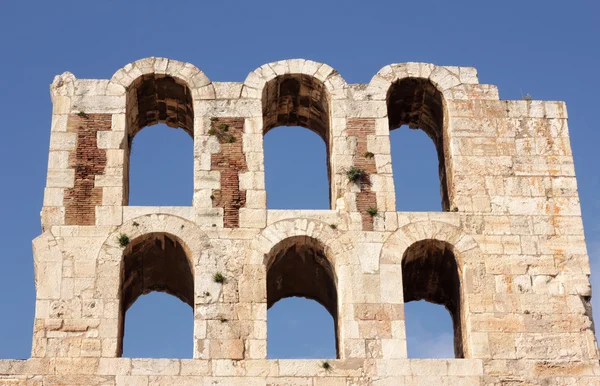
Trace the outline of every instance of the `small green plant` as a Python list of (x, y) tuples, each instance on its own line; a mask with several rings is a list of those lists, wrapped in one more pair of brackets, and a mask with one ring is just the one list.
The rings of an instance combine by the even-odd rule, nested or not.
[(533, 100), (532, 99), (532, 96), (530, 94), (526, 94), (522, 96), (522, 100), (529, 101)]
[(213, 281), (216, 283), (223, 284), (226, 280), (222, 273), (218, 272), (213, 275)]
[(335, 229), (334, 230), (338, 228), (336, 224), (331, 224), (329, 225), (331, 229)]
[(363, 154), (363, 155), (365, 158), (372, 159), (374, 157), (374, 153), (368, 151)]
[(349, 181), (354, 182), (358, 181), (364, 174), (363, 170), (354, 166), (351, 167), (351, 168), (346, 171), (346, 175)]
[(217, 225), (216, 224), (212, 224), (212, 227), (217, 227)]
[(128, 236), (124, 234), (120, 234), (118, 237), (118, 241), (120, 246), (122, 247), (126, 247), (129, 243), (130, 241)]
[(332, 365), (327, 361), (323, 361), (321, 364), (321, 368), (322, 368), (327, 371), (331, 371), (332, 369)]
[(77, 115), (82, 118), (86, 119), (90, 118), (89, 117), (85, 112), (81, 111), (77, 114)]
[(373, 217), (377, 216), (378, 212), (377, 208), (375, 208), (371, 207), (367, 209), (367, 213), (372, 217)]
[[(210, 128), (207, 133), (211, 136), (215, 136), (219, 141), (221, 143), (234, 143), (236, 140), (234, 135), (229, 132), (229, 125), (225, 123), (220, 123), (217, 128), (213, 127)], [(210, 120), (215, 124), (218, 120)]]
[(138, 227), (139, 225), (139, 223), (135, 221), (132, 223), (133, 226)]

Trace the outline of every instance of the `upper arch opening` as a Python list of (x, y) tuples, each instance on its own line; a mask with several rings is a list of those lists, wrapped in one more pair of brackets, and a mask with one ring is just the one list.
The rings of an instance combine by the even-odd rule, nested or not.
[[(125, 179), (123, 199), (126, 206), (130, 201), (130, 183), (131, 156), (135, 136), (146, 127), (158, 124), (163, 124), (171, 128), (180, 128), (190, 136), (193, 142), (194, 132), (194, 117), (192, 93), (186, 82), (178, 78), (164, 74), (149, 73), (140, 76), (133, 81), (127, 90), (126, 101), (127, 145), (127, 155), (125, 169)], [(161, 167), (173, 168), (173, 158), (170, 165), (163, 160), (165, 152), (161, 151), (153, 154), (143, 150), (139, 153), (142, 159), (150, 158), (154, 161), (160, 162)], [(150, 179), (145, 177), (136, 183), (136, 190), (148, 193), (146, 182)], [(185, 183), (178, 174), (169, 177), (176, 177), (176, 186), (184, 186)], [(149, 171), (157, 172), (153, 169), (149, 169), (145, 163), (139, 163), (144, 175)], [(178, 194), (163, 194), (163, 199), (178, 201), (173, 199)], [(158, 199), (158, 191), (152, 191), (153, 199)], [(162, 146), (155, 140), (149, 144), (155, 146)], [(176, 157), (184, 157), (183, 147), (182, 152), (177, 154)], [(180, 169), (185, 170), (186, 166), (184, 164)], [(189, 154), (193, 156), (192, 147)], [(193, 181), (192, 174), (189, 181)]]
[(386, 100), (390, 131), (405, 125), (412, 129), (421, 129), (431, 138), (437, 151), (439, 165), (438, 170), (440, 182), (440, 192), (443, 211), (450, 211), (450, 206), (446, 170), (447, 156), (446, 133), (445, 102), (442, 94), (438, 89), (429, 79), (421, 78), (405, 78), (395, 81), (389, 88)]
[(262, 93), (263, 134), (267, 134), (273, 128), (283, 126), (298, 126), (306, 128), (317, 134), (325, 142), (327, 173), (329, 184), (327, 190), (329, 194), (329, 206), (331, 207), (330, 135), (330, 96), (323, 82), (310, 75), (300, 74), (285, 74), (276, 77), (267, 82), (264, 87)]

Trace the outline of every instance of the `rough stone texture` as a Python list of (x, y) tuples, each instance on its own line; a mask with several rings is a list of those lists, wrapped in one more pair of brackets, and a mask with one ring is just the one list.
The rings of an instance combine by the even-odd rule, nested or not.
[[(80, 80), (68, 72), (56, 77), (51, 88), (53, 106), (48, 174), (41, 219), (44, 231), (33, 243), (37, 295), (31, 359), (0, 361), (0, 385), (293, 385), (327, 386), (370, 385), (600, 385), (599, 353), (591, 319), (589, 268), (564, 102), (499, 101), (496, 86), (478, 84), (476, 69), (418, 63), (392, 64), (381, 69), (367, 85), (348, 85), (331, 66), (307, 60), (288, 60), (267, 64), (250, 73), (244, 83), (213, 83), (196, 66), (162, 58), (147, 58), (125, 66), (109, 80)], [(332, 210), (266, 210), (262, 135), (275, 125), (301, 125), (319, 133), (327, 145)], [(192, 207), (127, 207), (129, 143), (142, 126), (159, 122), (184, 129), (194, 137), (194, 198)], [(125, 312), (138, 295), (154, 290), (169, 292), (194, 307), (194, 360), (120, 358)], [(335, 318), (338, 357), (327, 372), (317, 360), (266, 360), (267, 308), (280, 298), (292, 295), (306, 296), (322, 303)], [(388, 132), (402, 125), (424, 130), (436, 144), (440, 166), (440, 191), (445, 213), (397, 213)], [(419, 299), (441, 304), (451, 311), (455, 332), (456, 359), (423, 360), (407, 359), (404, 302)], [(345, 172), (353, 165), (367, 170), (368, 184), (349, 183)], [(365, 207), (375, 204), (378, 214), (365, 219)], [(229, 126), (226, 134), (215, 132), (223, 122)], [(128, 246), (119, 245), (122, 234), (130, 239)], [(223, 274), (222, 284), (212, 280), (216, 272)]]

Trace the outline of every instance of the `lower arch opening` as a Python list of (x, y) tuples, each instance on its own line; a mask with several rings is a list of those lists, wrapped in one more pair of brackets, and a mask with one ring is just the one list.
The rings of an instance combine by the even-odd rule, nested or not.
[[(311, 358), (328, 357), (339, 358), (338, 329), (338, 306), (336, 277), (331, 263), (322, 244), (316, 239), (304, 236), (297, 236), (283, 240), (273, 248), (267, 259), (267, 306), (269, 310), (268, 358)], [(302, 345), (284, 348), (286, 341), (282, 342), (283, 331), (287, 329), (272, 324), (271, 317), (291, 329), (296, 325), (296, 331), (285, 331), (286, 334), (303, 334), (310, 341), (303, 341)], [(333, 347), (323, 338), (334, 336), (335, 343)], [(330, 314), (331, 319), (327, 318), (325, 311)], [(292, 338), (287, 344), (295, 344)], [(318, 307), (315, 302), (323, 307)]]
[[(437, 319), (438, 323), (422, 331), (423, 339), (418, 339), (407, 336), (407, 343), (414, 342), (419, 345), (427, 339), (426, 335), (438, 335), (437, 341), (444, 335), (453, 334), (454, 358), (464, 358), (464, 352), (462, 332), (462, 326), (460, 274), (455, 255), (453, 246), (445, 242), (431, 239), (414, 242), (405, 252), (402, 261), (404, 303), (414, 302), (420, 303), (417, 307), (406, 306), (406, 316), (407, 332), (412, 323), (412, 318), (425, 315), (431, 319)], [(439, 315), (439, 308), (435, 309), (418, 301), (423, 301), (436, 305), (444, 306), (449, 313), (452, 324), (452, 330), (445, 328), (439, 323), (439, 318), (433, 315)], [(408, 346), (409, 354), (421, 350)], [(425, 327), (425, 323), (415, 323), (415, 326)]]
[[(168, 357), (191, 358), (193, 349), (193, 323), (194, 281), (190, 252), (176, 236), (165, 233), (150, 233), (133, 239), (124, 249), (121, 287), (119, 356), (124, 354), (139, 357)], [(143, 353), (136, 347), (129, 347), (129, 337), (125, 340), (125, 331), (135, 331), (131, 344), (139, 346), (149, 351)], [(173, 304), (173, 296), (189, 306), (191, 310), (178, 304)], [(153, 331), (147, 336), (139, 337), (138, 331)], [(132, 313), (131, 322), (140, 326), (129, 326), (128, 313)], [(181, 336), (184, 331), (190, 334), (186, 337)], [(184, 342), (189, 343), (188, 347), (184, 347)], [(168, 338), (177, 339), (177, 343)], [(149, 341), (156, 344), (149, 346)], [(190, 322), (183, 322), (186, 318)]]

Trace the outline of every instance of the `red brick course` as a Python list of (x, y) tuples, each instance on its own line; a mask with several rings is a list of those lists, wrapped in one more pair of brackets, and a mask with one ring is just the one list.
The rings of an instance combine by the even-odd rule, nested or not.
[(376, 193), (371, 191), (371, 185), (369, 176), (376, 173), (376, 166), (374, 157), (367, 153), (367, 135), (375, 135), (375, 119), (352, 118), (348, 118), (347, 123), (346, 135), (356, 137), (357, 142), (357, 146), (353, 161), (353, 166), (359, 168), (366, 173), (359, 181), (361, 191), (358, 193), (356, 198), (357, 210), (361, 213), (363, 230), (368, 231), (373, 231), (373, 217), (368, 212), (369, 208), (377, 208)]
[(76, 149), (69, 156), (69, 166), (75, 170), (74, 188), (64, 189), (65, 225), (95, 225), (95, 207), (102, 204), (102, 188), (95, 187), (95, 176), (104, 174), (106, 163), (106, 153), (104, 149), (99, 149), (97, 145), (97, 132), (111, 130), (112, 114), (70, 114), (68, 120), (67, 131), (77, 133)]
[[(239, 173), (247, 170), (246, 160), (243, 151), (243, 135), (244, 118), (219, 118), (211, 120), (211, 127), (212, 131), (221, 144), (221, 152), (212, 154), (211, 163), (211, 170), (220, 171), (220, 177), (221, 189), (217, 190), (213, 190), (213, 207), (219, 207), (224, 209), (224, 227), (229, 228), (235, 228), (239, 227), (239, 209), (245, 206), (246, 200), (246, 191), (240, 191), (239, 186)], [(226, 125), (227, 129), (226, 133), (222, 133), (221, 125)]]

